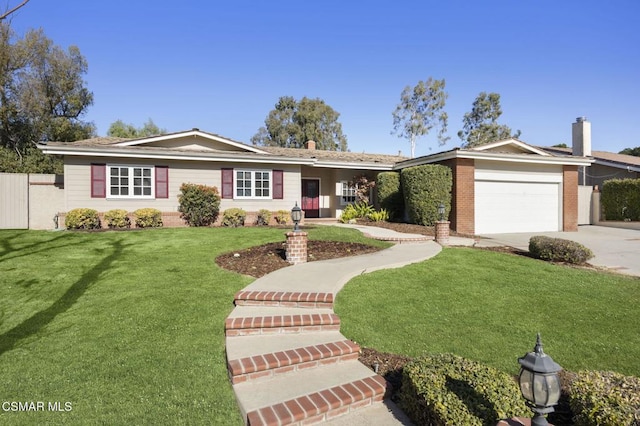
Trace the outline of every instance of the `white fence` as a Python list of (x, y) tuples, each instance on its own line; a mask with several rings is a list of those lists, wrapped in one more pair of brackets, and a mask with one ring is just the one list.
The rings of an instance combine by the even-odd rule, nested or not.
[(59, 211), (64, 211), (64, 193), (63, 176), (50, 174), (24, 174), (0, 173), (0, 229), (55, 229), (54, 219)]

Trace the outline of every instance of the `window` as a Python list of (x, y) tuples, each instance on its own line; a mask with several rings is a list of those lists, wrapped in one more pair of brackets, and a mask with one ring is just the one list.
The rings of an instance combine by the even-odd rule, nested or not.
[(235, 170), (235, 192), (236, 198), (271, 198), (271, 171), (241, 170)]
[(147, 166), (107, 166), (108, 170), (109, 184), (108, 197), (113, 198), (151, 198), (154, 196), (153, 192), (154, 168)]
[(356, 191), (355, 187), (349, 185), (348, 181), (342, 181), (341, 184), (341, 204), (344, 205), (350, 204), (355, 202), (356, 198)]

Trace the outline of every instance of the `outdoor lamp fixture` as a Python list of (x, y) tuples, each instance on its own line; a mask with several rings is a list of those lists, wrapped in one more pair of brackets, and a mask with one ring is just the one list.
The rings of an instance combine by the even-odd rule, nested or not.
[(554, 411), (553, 406), (557, 404), (560, 397), (560, 380), (558, 374), (562, 369), (552, 358), (544, 353), (539, 332), (537, 337), (537, 341), (533, 351), (526, 354), (517, 360), (521, 366), (519, 378), (520, 389), (530, 408), (535, 413), (531, 420), (531, 426), (544, 426), (549, 424), (544, 415)]
[(302, 218), (302, 209), (298, 206), (296, 201), (296, 205), (292, 208), (291, 213), (291, 218), (294, 223), (294, 227), (293, 231), (296, 232), (300, 230), (299, 228), (299, 224)]
[(440, 221), (444, 221), (445, 211), (445, 205), (442, 203), (441, 202), (438, 206), (438, 214), (440, 218)]

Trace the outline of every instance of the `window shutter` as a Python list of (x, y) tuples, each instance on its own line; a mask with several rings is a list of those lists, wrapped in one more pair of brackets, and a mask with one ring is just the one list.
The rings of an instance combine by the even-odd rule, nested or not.
[(91, 164), (91, 198), (106, 198), (106, 164)]
[(225, 168), (221, 169), (222, 173), (222, 199), (233, 199), (233, 169)]
[(283, 182), (283, 170), (273, 170), (272, 174), (273, 178), (273, 199), (284, 199)]
[(168, 177), (168, 166), (155, 166), (155, 198), (169, 198)]

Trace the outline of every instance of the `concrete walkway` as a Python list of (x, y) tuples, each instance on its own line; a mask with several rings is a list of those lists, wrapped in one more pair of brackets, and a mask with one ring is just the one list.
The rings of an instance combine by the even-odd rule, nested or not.
[(441, 247), (430, 238), (421, 235), (401, 234), (382, 228), (353, 226), (371, 237), (401, 243), (373, 254), (299, 264), (278, 270), (255, 281), (237, 294), (235, 298), (236, 307), (225, 321), (226, 346), (228, 370), (244, 421), (252, 426), (259, 425), (307, 424), (327, 422), (333, 425), (393, 425), (410, 424), (409, 420), (390, 401), (383, 399), (388, 392), (386, 381), (358, 361), (360, 347), (340, 334), (340, 320), (333, 311), (333, 302), (338, 291), (353, 277), (380, 269), (395, 268), (428, 259), (440, 252)]

